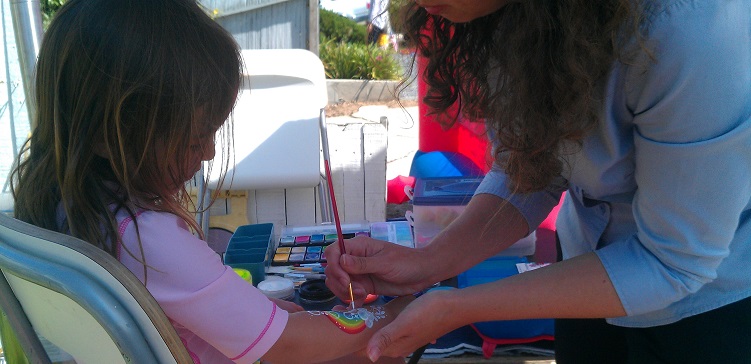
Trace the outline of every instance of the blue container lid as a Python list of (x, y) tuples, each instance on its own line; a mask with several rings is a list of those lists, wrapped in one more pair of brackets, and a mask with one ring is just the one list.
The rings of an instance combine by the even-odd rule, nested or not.
[(413, 205), (431, 205), (435, 206), (442, 205), (466, 205), (469, 201), (482, 180), (482, 177), (438, 177), (434, 178), (416, 178), (413, 199)]
[(233, 237), (234, 239), (249, 237), (256, 237), (261, 236), (268, 237), (273, 235), (273, 223), (262, 223), (258, 224), (241, 225), (234, 231)]

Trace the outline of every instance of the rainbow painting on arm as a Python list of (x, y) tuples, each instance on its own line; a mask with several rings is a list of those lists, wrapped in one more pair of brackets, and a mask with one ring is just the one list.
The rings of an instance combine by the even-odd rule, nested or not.
[(386, 317), (385, 311), (379, 306), (372, 307), (372, 311), (365, 308), (361, 308), (344, 312), (332, 311), (310, 311), (310, 315), (324, 315), (341, 330), (349, 334), (356, 334), (361, 332), (364, 330), (373, 326), (374, 322)]

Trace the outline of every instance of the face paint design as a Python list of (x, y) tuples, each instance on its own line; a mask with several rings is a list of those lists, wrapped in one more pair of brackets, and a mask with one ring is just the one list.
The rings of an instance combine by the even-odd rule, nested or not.
[(366, 328), (371, 328), (376, 321), (386, 317), (385, 310), (379, 306), (371, 307), (372, 311), (364, 308), (360, 308), (344, 312), (330, 311), (309, 311), (309, 314), (314, 316), (325, 315), (333, 323), (343, 331), (349, 334), (356, 334), (363, 331)]

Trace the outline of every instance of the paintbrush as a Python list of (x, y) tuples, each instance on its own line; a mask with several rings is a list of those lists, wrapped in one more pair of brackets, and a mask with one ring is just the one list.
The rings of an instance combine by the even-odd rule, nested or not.
[[(325, 112), (322, 108), (320, 112), (321, 134), (325, 174), (329, 192), (331, 205), (333, 212), (339, 248), (341, 254), (346, 254), (342, 229), (337, 207), (330, 167), (329, 156), (328, 140), (325, 117)], [(355, 304), (351, 280), (349, 283), (349, 291), (351, 303), (351, 309), (355, 310)]]

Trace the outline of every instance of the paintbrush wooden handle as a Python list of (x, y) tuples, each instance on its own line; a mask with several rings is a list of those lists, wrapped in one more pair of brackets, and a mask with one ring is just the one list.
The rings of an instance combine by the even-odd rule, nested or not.
[(327, 183), (334, 217), (336, 230), (338, 239), (338, 245), (340, 249), (341, 254), (344, 254), (346, 252), (343, 240), (343, 234), (339, 217), (338, 210), (335, 197), (331, 175), (330, 165), (328, 160), (324, 159), (324, 164), (326, 176)]

